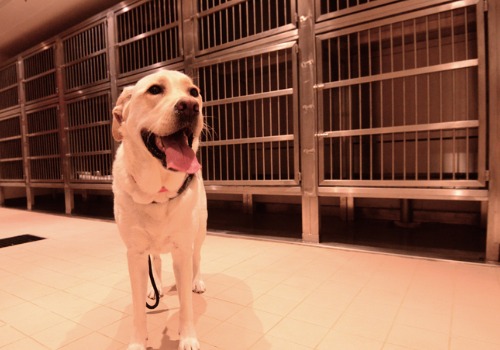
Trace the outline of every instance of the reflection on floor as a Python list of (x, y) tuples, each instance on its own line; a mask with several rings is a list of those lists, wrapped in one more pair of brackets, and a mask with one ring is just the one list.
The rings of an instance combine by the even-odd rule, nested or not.
[[(500, 270), (499, 266), (425, 259), (282, 242), (247, 239), (236, 236), (209, 234), (203, 252), (203, 269), (208, 290), (204, 295), (194, 295), (196, 327), (203, 350), (244, 350), (336, 349), (431, 350), (495, 350), (500, 348), (498, 317), (500, 313)], [(0, 208), (0, 239), (23, 234), (34, 234), (47, 239), (0, 249), (0, 350), (29, 350), (50, 349), (80, 350), (97, 349), (102, 350), (125, 349), (131, 330), (131, 301), (124, 247), (113, 221), (80, 218)], [(149, 350), (176, 350), (178, 343), (178, 304), (169, 256), (163, 263), (164, 293), (159, 309), (148, 312)]]
[[(381, 251), (407, 255), (475, 262), (483, 262), (485, 257), (486, 231), (476, 226), (430, 223), (424, 223), (411, 227), (401, 227), (393, 222), (374, 220), (360, 220), (352, 222), (345, 222), (333, 216), (321, 216), (320, 242), (325, 245)], [(290, 206), (291, 211), (270, 213), (257, 205), (252, 214), (245, 214), (240, 210), (218, 204), (211, 206), (209, 201), (209, 229), (216, 232), (264, 238), (276, 238), (288, 241), (300, 241), (302, 234), (302, 221), (299, 207)], [(108, 195), (97, 196), (91, 195), (85, 198), (76, 194), (74, 216), (97, 218), (113, 220), (113, 197)], [(60, 194), (55, 196), (37, 196), (34, 210), (38, 211), (64, 214), (64, 196)], [(21, 209), (26, 208), (26, 199), (17, 199), (6, 202), (9, 207)]]

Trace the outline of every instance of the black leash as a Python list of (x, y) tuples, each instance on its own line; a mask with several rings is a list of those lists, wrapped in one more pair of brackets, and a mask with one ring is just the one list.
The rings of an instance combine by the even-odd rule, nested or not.
[(151, 282), (155, 295), (155, 302), (153, 305), (149, 305), (146, 301), (146, 307), (151, 310), (156, 308), (159, 304), (160, 298), (160, 294), (157, 288), (154, 278), (151, 260), (151, 256), (149, 255), (148, 255), (149, 275)]
[[(152, 256), (148, 255), (149, 276), (155, 295), (155, 302), (153, 305), (149, 305), (146, 301), (146, 307), (151, 310), (156, 308), (159, 304), (160, 298), (160, 294), (158, 290), (155, 282), (152, 268), (151, 257)], [(179, 189), (176, 196), (172, 198), (170, 198), (170, 200), (174, 199), (181, 195), (187, 188), (191, 182), (194, 176), (194, 174), (189, 174), (186, 178), (182, 185)], [(151, 202), (155, 204), (157, 203), (155, 202)]]

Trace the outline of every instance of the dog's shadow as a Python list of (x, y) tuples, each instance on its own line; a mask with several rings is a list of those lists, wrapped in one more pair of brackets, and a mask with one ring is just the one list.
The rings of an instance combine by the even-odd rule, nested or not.
[[(222, 274), (204, 274), (204, 278), (207, 285), (207, 292), (202, 294), (193, 293), (193, 303), (195, 327), (202, 349), (207, 348), (233, 349), (240, 348), (242, 344), (238, 344), (238, 338), (232, 344), (230, 339), (223, 340), (221, 334), (226, 335), (233, 332), (233, 326), (245, 329), (244, 325), (252, 324), (252, 336), (257, 335), (256, 341), (265, 335), (262, 323), (249, 306), (254, 297), (251, 288), (238, 278)], [(164, 295), (157, 310), (151, 310), (147, 313), (149, 336), (147, 350), (177, 350), (179, 343), (179, 306), (176, 285), (164, 287)], [(265, 338), (260, 340), (260, 349), (270, 349), (266, 344)], [(218, 284), (222, 281), (223, 285)]]
[[(149, 332), (148, 333), (148, 343), (147, 350), (177, 350), (179, 343), (179, 303), (176, 285), (163, 288), (163, 295), (157, 309), (147, 311), (147, 319)], [(193, 293), (194, 322), (197, 326), (200, 316), (206, 311), (206, 301), (201, 294)]]

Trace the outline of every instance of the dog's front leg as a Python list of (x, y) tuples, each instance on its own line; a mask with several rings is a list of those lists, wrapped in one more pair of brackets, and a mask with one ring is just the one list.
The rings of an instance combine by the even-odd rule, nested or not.
[(177, 246), (172, 253), (174, 271), (180, 304), (180, 308), (179, 331), (180, 335), (179, 350), (199, 350), (200, 346), (195, 332), (193, 316), (192, 290), (193, 270), (193, 247), (186, 244), (183, 246)]
[(132, 291), (133, 311), (133, 329), (131, 341), (128, 350), (146, 350), (147, 332), (145, 304), (147, 288), (148, 266), (147, 254), (129, 251), (127, 253), (129, 273)]

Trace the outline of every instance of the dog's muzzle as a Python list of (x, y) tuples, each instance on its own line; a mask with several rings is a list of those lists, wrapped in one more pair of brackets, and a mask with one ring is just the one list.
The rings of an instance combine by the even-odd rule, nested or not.
[(171, 170), (184, 172), (190, 174), (196, 173), (201, 167), (192, 148), (194, 137), (193, 132), (189, 126), (181, 129), (174, 133), (165, 136), (161, 136), (147, 130), (143, 130), (141, 134), (144, 143), (151, 155), (161, 161), (162, 165), (166, 168)]

